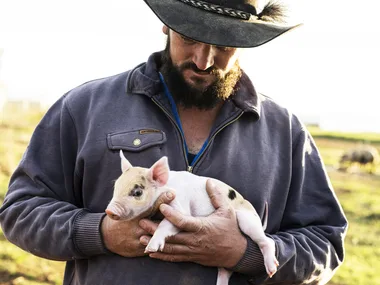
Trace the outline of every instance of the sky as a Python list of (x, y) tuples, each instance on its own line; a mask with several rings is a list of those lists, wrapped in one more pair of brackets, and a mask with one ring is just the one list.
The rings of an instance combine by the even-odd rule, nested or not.
[[(257, 90), (273, 98), (306, 121), (317, 120), (325, 129), (380, 132), (380, 120), (379, 103), (380, 35), (378, 17), (380, 2), (375, 0), (354, 1), (350, 0), (284, 0), (289, 6), (288, 24), (304, 23), (302, 27), (296, 29), (260, 47), (245, 50), (240, 64), (251, 78)], [(165, 42), (161, 23), (142, 0), (79, 0), (54, 1), (50, 0), (0, 0), (0, 47), (3, 51), (0, 69), (0, 80), (9, 98), (18, 99), (40, 100), (50, 104), (72, 88), (87, 81), (123, 72), (146, 60), (152, 52), (163, 49)]]

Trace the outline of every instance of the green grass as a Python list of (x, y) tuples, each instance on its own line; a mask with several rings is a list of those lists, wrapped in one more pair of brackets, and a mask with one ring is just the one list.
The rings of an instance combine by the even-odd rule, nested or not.
[[(354, 133), (351, 138), (346, 132), (343, 139), (339, 140), (336, 136), (332, 139), (328, 139), (324, 136), (314, 136), (315, 140), (327, 167), (333, 186), (338, 197), (346, 214), (349, 224), (348, 232), (345, 241), (346, 257), (344, 263), (338, 270), (329, 284), (359, 285), (376, 284), (380, 284), (380, 265), (377, 261), (380, 254), (380, 243), (379, 239), (380, 231), (380, 175), (378, 170), (376, 175), (371, 175), (360, 169), (355, 169), (351, 172), (341, 172), (334, 169), (338, 164), (340, 155), (346, 150), (357, 146), (358, 142), (353, 139), (358, 135)], [(372, 144), (376, 147), (379, 148), (379, 144)], [(371, 139), (376, 138), (371, 133)], [(368, 138), (362, 137), (368, 141)]]
[[(0, 229), (0, 285), (21, 285), (25, 284), (30, 285), (49, 285), (62, 284), (63, 277), (64, 263), (42, 259), (32, 255), (24, 251), (7, 241)], [(4, 198), (11, 174), (17, 166), (27, 145), (33, 131), (36, 125), (42, 116), (43, 112), (39, 111), (32, 111), (25, 113), (15, 109), (9, 110), (1, 117), (0, 124), (0, 204), (2, 204)]]
[[(349, 228), (346, 238), (346, 259), (329, 284), (338, 285), (361, 285), (380, 284), (380, 264), (378, 260), (380, 253), (380, 244), (379, 240), (380, 232), (380, 172), (373, 175), (368, 174), (359, 169), (355, 169), (351, 172), (340, 172), (335, 170), (340, 156), (344, 151), (364, 142), (374, 144), (379, 150), (380, 144), (380, 134), (356, 134), (332, 132), (328, 132), (315, 128), (310, 128), (329, 172), (335, 190), (349, 221)], [(40, 284), (47, 285), (62, 284), (63, 277), (64, 263), (42, 259), (34, 256), (20, 249), (7, 241), (0, 230), (0, 285), (9, 285), (13, 284), (28, 285)], [(20, 114), (15, 109), (6, 114), (0, 122), (0, 183), (0, 203), (2, 203), (7, 187), (10, 175), (17, 165), (27, 145), (31, 134), (43, 114), (39, 112), (32, 112)]]
[(378, 237), (380, 233), (380, 180), (378, 179), (373, 181), (356, 177), (345, 175), (338, 177), (340, 175), (330, 175), (339, 198), (349, 221), (349, 228), (346, 239), (346, 258), (342, 266), (337, 272), (332, 281), (332, 284), (380, 284), (378, 257), (380, 253), (380, 245)]

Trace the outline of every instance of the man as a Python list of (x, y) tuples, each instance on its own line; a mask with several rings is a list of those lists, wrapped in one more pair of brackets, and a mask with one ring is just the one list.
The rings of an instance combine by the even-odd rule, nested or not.
[[(146, 63), (122, 74), (90, 82), (71, 90), (53, 105), (36, 129), (29, 146), (11, 180), (8, 192), (0, 212), (0, 220), (6, 237), (13, 243), (38, 256), (67, 262), (63, 284), (216, 284), (217, 267), (224, 267), (234, 271), (229, 284), (325, 284), (344, 258), (343, 240), (347, 227), (347, 222), (326, 174), (319, 154), (310, 135), (295, 116), (269, 98), (257, 93), (248, 77), (239, 67), (238, 60), (242, 47), (253, 47), (266, 43), (290, 29), (265, 21), (279, 19), (281, 12), (278, 5), (259, 6), (257, 1), (144, 0), (165, 24), (162, 31), (169, 37), (165, 51), (152, 54)], [(267, 234), (276, 245), (276, 254), (280, 267), (271, 280), (266, 275), (261, 252), (251, 240), (240, 233), (233, 210), (215, 187), (208, 185), (208, 192), (216, 210), (208, 217), (197, 218), (184, 216), (167, 205), (173, 198), (172, 192), (159, 198), (161, 213), (183, 231), (168, 240), (163, 251), (145, 256), (144, 249), (157, 225), (153, 220), (114, 221), (105, 216), (104, 211), (112, 196), (113, 182), (120, 174), (119, 149), (134, 166), (149, 167), (163, 155), (168, 156), (171, 170), (188, 170), (196, 174), (220, 179), (236, 189), (252, 203), (262, 218), (266, 201), (269, 207)]]

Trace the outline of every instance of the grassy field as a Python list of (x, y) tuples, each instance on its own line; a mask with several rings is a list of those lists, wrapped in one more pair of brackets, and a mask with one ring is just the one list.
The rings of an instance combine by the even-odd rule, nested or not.
[[(350, 223), (349, 229), (346, 239), (346, 260), (329, 284), (338, 285), (359, 285), (380, 284), (380, 264), (378, 260), (380, 253), (380, 242), (378, 237), (380, 233), (380, 172), (371, 175), (358, 168), (353, 168), (346, 172), (336, 171), (338, 160), (343, 151), (364, 143), (371, 144), (380, 150), (380, 134), (355, 134), (323, 131), (316, 128), (310, 128), (322, 155), (337, 195), (341, 202)], [(0, 285), (21, 284), (62, 284), (64, 263), (44, 260), (27, 253), (7, 242), (0, 230)], [(16, 167), (29, 140), (32, 132), (42, 113), (38, 112), (29, 112), (22, 115), (14, 109), (0, 116), (0, 205), (3, 201), (10, 175)]]
[[(64, 263), (60, 262), (45, 260), (34, 256), (18, 248), (7, 241), (0, 228), (0, 285), (35, 285), (39, 284), (44, 285), (62, 284), (63, 277)], [(0, 204), (2, 204), (7, 188), (9, 177), (16, 167), (27, 145), (31, 135), (38, 121), (40, 120), (43, 113), (38, 111), (30, 111), (21, 113), (19, 109), (14, 109), (5, 111), (0, 117)]]

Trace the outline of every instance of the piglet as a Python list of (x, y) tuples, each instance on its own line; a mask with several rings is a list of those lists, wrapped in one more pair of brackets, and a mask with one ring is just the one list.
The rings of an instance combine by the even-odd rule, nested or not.
[[(267, 215), (267, 204), (264, 226), (262, 226), (261, 221), (254, 207), (235, 190), (226, 184), (218, 180), (206, 177), (198, 176), (186, 171), (172, 171), (169, 169), (168, 160), (165, 156), (160, 159), (150, 168), (133, 167), (125, 157), (122, 151), (120, 151), (122, 175), (115, 181), (114, 194), (112, 199), (107, 207), (106, 212), (109, 217), (116, 220), (123, 219), (132, 219), (150, 211), (158, 197), (163, 193), (169, 190), (175, 192), (176, 196), (170, 205), (177, 210), (186, 215), (199, 216), (206, 216), (210, 214), (215, 210), (206, 191), (206, 180), (211, 179), (216, 186), (224, 193), (235, 210), (238, 223), (240, 230), (257, 243), (263, 255), (267, 273), (271, 278), (276, 272), (279, 264), (275, 256), (275, 246), (274, 241), (265, 235), (264, 231), (266, 226)], [(179, 229), (172, 224), (167, 219), (163, 219), (158, 226), (155, 232), (147, 246), (144, 252), (155, 252), (163, 250), (165, 243), (165, 239), (178, 233)], [(227, 285), (232, 274), (233, 273), (223, 268), (218, 268), (217, 285)]]

